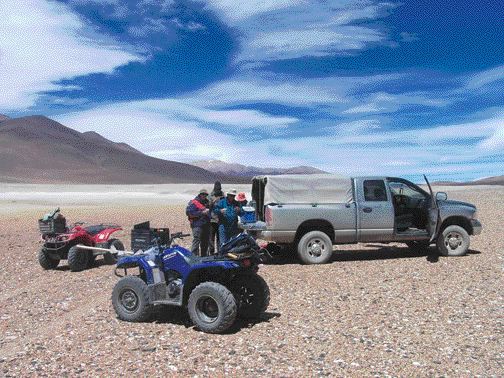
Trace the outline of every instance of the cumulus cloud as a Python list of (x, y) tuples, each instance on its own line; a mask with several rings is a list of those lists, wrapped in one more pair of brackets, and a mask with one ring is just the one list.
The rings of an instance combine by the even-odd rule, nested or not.
[(113, 73), (118, 66), (145, 59), (124, 46), (119, 46), (111, 40), (107, 41), (100, 37), (67, 7), (63, 4), (41, 0), (31, 1), (2, 0), (0, 4), (0, 12), (2, 19), (0, 26), (0, 110), (25, 109), (35, 104), (41, 92), (66, 89), (59, 81), (93, 73)]

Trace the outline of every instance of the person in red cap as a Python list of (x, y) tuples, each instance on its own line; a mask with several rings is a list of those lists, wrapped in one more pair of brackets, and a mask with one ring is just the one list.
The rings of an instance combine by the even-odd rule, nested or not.
[(235, 201), (239, 203), (242, 207), (247, 205), (248, 202), (246, 196), (244, 192), (239, 192), (241, 193), (238, 193), (235, 199)]

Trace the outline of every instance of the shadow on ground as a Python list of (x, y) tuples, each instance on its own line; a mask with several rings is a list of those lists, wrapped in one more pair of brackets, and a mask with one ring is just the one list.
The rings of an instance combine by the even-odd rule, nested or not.
[[(186, 309), (174, 306), (157, 306), (155, 315), (153, 317), (152, 322), (172, 324), (179, 325), (199, 331), (193, 324), (190, 319)], [(260, 323), (270, 322), (270, 320), (281, 316), (281, 313), (271, 312), (265, 312), (257, 319), (245, 319), (237, 318), (233, 326), (227, 330), (224, 334), (234, 334), (245, 328), (251, 328)]]
[[(428, 262), (435, 263), (439, 261), (440, 257), (435, 247), (431, 246), (423, 251), (413, 251), (409, 248), (405, 246), (390, 246), (379, 244), (366, 244), (367, 247), (376, 248), (374, 249), (344, 250), (345, 251), (337, 250), (334, 252), (330, 263), (340, 262), (361, 261), (384, 260), (395, 259), (418, 258), (425, 258)], [(267, 262), (270, 265), (280, 265), (301, 264), (298, 258), (295, 250), (285, 250), (273, 256), (273, 259)], [(467, 254), (469, 255), (482, 253), (478, 251), (470, 249)]]

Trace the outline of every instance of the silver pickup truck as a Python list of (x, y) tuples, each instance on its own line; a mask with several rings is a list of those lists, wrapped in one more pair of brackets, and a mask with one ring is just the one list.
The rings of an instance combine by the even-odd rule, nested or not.
[(440, 254), (446, 256), (460, 256), (467, 253), (470, 241), (468, 236), (480, 234), (483, 227), (477, 219), (476, 207), (468, 203), (447, 200), (447, 193), (439, 192), (434, 195), (427, 179), (428, 192), (411, 182), (401, 178), (389, 177), (367, 177), (343, 178), (332, 175), (286, 175), (282, 176), (260, 176), (253, 179), (252, 196), (255, 201), (259, 218), (266, 223), (266, 228), (258, 235), (262, 239), (282, 245), (294, 245), (301, 261), (307, 264), (317, 264), (329, 262), (332, 254), (333, 245), (364, 242), (403, 242), (416, 251), (424, 250), (434, 242)]

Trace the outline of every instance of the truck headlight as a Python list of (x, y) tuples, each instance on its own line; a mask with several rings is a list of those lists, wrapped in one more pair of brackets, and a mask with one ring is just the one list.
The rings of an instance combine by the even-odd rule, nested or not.
[(477, 219), (478, 217), (478, 211), (477, 210), (475, 211), (474, 212), (472, 216), (472, 219)]

